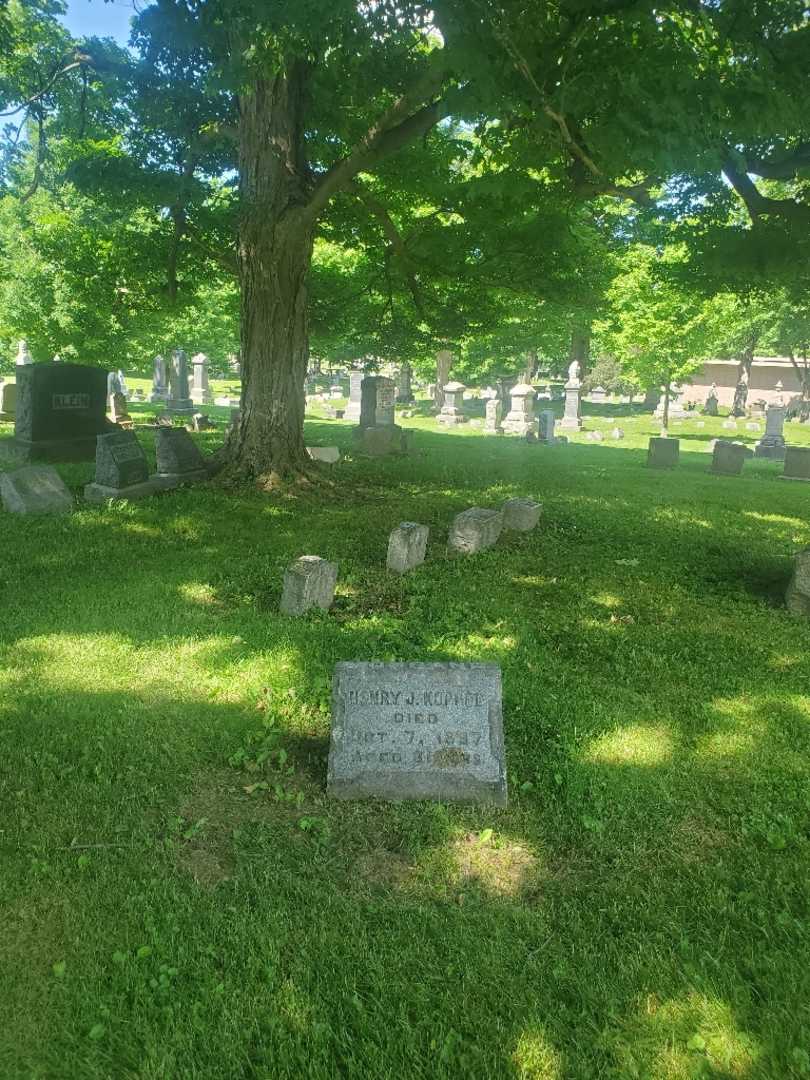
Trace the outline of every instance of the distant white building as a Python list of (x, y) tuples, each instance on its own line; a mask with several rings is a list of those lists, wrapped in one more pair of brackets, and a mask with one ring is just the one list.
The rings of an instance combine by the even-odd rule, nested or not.
[[(754, 357), (750, 374), (747, 404), (750, 405), (757, 401), (772, 402), (778, 397), (777, 383), (782, 382), (782, 392), (786, 401), (801, 392), (801, 386), (796, 372), (790, 360), (785, 358)], [(693, 401), (700, 405), (704, 403), (713, 383), (715, 386), (719, 405), (730, 407), (733, 403), (735, 389), (738, 377), (739, 365), (736, 360), (711, 360), (704, 364), (702, 370), (695, 374), (684, 388), (684, 401)]]

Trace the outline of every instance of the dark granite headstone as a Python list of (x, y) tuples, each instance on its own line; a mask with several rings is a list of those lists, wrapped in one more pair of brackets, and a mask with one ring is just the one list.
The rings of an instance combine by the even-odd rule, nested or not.
[(383, 376), (364, 376), (361, 385), (361, 403), (359, 423), (360, 428), (393, 425), (395, 421), (395, 385), (393, 380)]
[(718, 439), (714, 444), (711, 472), (722, 475), (740, 475), (747, 456), (751, 454), (750, 450), (744, 444)]
[(185, 428), (175, 428), (161, 427), (156, 430), (157, 475), (163, 481), (180, 483), (206, 479), (208, 475), (205, 459)]
[(500, 668), (495, 664), (343, 662), (336, 665), (333, 683), (333, 715), (328, 771), (328, 795), (338, 798), (428, 799), (480, 802), (506, 806), (507, 790), (503, 737)]
[(152, 494), (164, 485), (155, 478), (149, 479), (147, 460), (135, 433), (131, 431), (121, 431), (99, 436), (97, 441), (95, 481), (84, 488), (85, 498), (91, 502), (103, 502), (110, 498), (134, 499)]
[(134, 432), (116, 432), (107, 435), (99, 436), (97, 442), (95, 482), (98, 484), (113, 488), (122, 488), (148, 480), (148, 467), (145, 454)]
[(648, 467), (657, 468), (674, 468), (679, 463), (679, 439), (664, 437), (651, 437), (649, 441), (647, 461)]
[(19, 457), (42, 460), (90, 460), (95, 454), (97, 436), (113, 429), (105, 414), (106, 406), (107, 372), (99, 368), (63, 362), (48, 362), (21, 366), (16, 369), (17, 391), (15, 435), (9, 450)]

